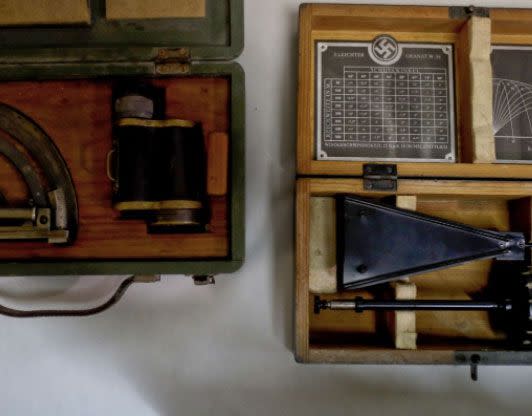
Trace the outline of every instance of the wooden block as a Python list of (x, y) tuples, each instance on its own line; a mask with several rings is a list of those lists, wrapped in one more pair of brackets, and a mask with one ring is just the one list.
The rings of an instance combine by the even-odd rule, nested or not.
[(62, 24), (68, 25), (73, 24), (90, 24), (91, 18), (91, 14), (88, 0), (0, 0), (0, 25), (7, 26), (11, 25)]
[[(392, 332), (396, 349), (416, 349), (417, 340), (416, 325), (416, 313), (412, 311), (393, 312), (392, 324)], [(410, 279), (405, 278), (400, 281), (393, 284), (395, 292), (395, 299), (400, 300), (409, 300), (416, 299), (417, 289), (415, 284), (410, 283)], [(417, 210), (417, 197), (413, 195), (398, 195), (396, 199), (396, 207), (413, 211)]]
[[(401, 311), (397, 312), (394, 312), (395, 316), (394, 323), (394, 337), (395, 347), (398, 349), (416, 349), (417, 334), (416, 331), (416, 313), (412, 311)], [(398, 300), (409, 300), (416, 299), (417, 291), (415, 284), (407, 282), (397, 282), (394, 284), (395, 288), (395, 298)]]
[(227, 194), (228, 160), (229, 139), (227, 133), (217, 132), (209, 134), (207, 141), (207, 193), (211, 196), (223, 196)]
[(167, 18), (200, 18), (206, 16), (206, 0), (153, 0), (149, 1), (141, 0), (106, 0), (106, 17), (111, 20), (124, 19), (144, 19)]
[(309, 274), (309, 290), (315, 294), (335, 293), (337, 289), (336, 246), (336, 206), (335, 199), (331, 197), (313, 197), (310, 201), (310, 225), (309, 260), (310, 267)]
[(491, 52), (491, 22), (489, 18), (474, 17), (468, 21), (469, 51), (470, 72), (469, 77), (471, 92), (471, 118), (473, 149), (473, 163), (494, 163), (496, 159), (495, 152), (495, 143), (493, 131), (493, 103), (492, 70), (490, 58)]
[(407, 210), (416, 211), (417, 207), (417, 197), (412, 195), (398, 195), (396, 198), (396, 206), (399, 208)]

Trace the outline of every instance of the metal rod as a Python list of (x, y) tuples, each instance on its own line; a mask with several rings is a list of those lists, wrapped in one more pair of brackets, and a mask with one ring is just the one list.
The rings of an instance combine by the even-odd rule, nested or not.
[(349, 300), (322, 300), (316, 297), (315, 304), (315, 309), (318, 311), (323, 309), (340, 310), (353, 310), (358, 312), (362, 312), (366, 310), (430, 310), (457, 311), (465, 311), (482, 310), (486, 311), (493, 310), (503, 310), (508, 311), (512, 309), (512, 303), (509, 301), (502, 302), (488, 301), (447, 300), (367, 300), (360, 298)]
[(0, 220), (19, 220), (34, 221), (36, 217), (36, 208), (0, 208)]

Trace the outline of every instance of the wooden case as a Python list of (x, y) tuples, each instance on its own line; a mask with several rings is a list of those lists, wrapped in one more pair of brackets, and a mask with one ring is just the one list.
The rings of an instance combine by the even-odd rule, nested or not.
[(361, 176), (364, 162), (316, 160), (314, 140), (315, 124), (315, 42), (319, 40), (348, 41), (370, 41), (380, 34), (385, 33), (393, 36), (400, 42), (449, 43), (454, 45), (456, 110), (457, 163), (417, 163), (397, 162), (398, 175), (403, 177), (509, 178), (518, 179), (532, 179), (532, 170), (529, 166), (495, 163), (493, 136), (491, 129), (491, 96), (486, 97), (485, 90), (491, 91), (491, 84), (486, 85), (486, 77), (490, 77), (490, 60), (491, 44), (530, 44), (532, 33), (526, 23), (531, 21), (530, 11), (514, 10), (491, 10), (490, 18), (469, 14), (465, 8), (393, 6), (304, 4), (300, 10), (299, 42), (300, 46), (299, 68), (298, 124), (297, 147), (297, 171), (299, 175), (346, 176)]
[[(47, 11), (53, 2), (34, 4), (34, 10), (23, 2), (0, 20), (0, 101), (21, 111), (38, 124), (52, 139), (66, 161), (76, 189), (79, 211), (78, 237), (72, 245), (61, 247), (38, 242), (0, 243), (0, 273), (5, 275), (90, 274), (183, 274), (206, 275), (231, 272), (239, 268), (244, 258), (244, 74), (239, 64), (228, 61), (238, 56), (243, 47), (243, 0), (226, 1), (198, 0), (183, 3), (163, 1), (149, 2), (110, 0), (65, 3), (61, 0), (61, 7), (71, 8), (69, 17), (58, 22)], [(120, 220), (111, 203), (112, 185), (106, 172), (106, 157), (112, 145), (112, 120), (111, 109), (113, 84), (125, 79), (151, 83), (166, 90), (166, 117), (202, 122), (207, 152), (210, 219), (207, 233), (148, 234), (143, 220)], [(6, 160), (0, 159), (0, 186), (10, 201), (22, 200), (26, 195), (22, 180)], [(19, 7), (33, 10), (22, 15)]]
[[(397, 326), (393, 313), (354, 313), (350, 311), (323, 311), (317, 316), (313, 310), (313, 298), (316, 293), (326, 299), (384, 296), (393, 288), (388, 285), (347, 292), (336, 292), (336, 253), (334, 196), (341, 195), (393, 199), (398, 206), (478, 227), (503, 231), (521, 231), (530, 240), (532, 217), (532, 165), (496, 163), (492, 128), (491, 73), (490, 55), (492, 44), (532, 45), (532, 10), (517, 10), (396, 6), (303, 4), (300, 10), (299, 40), (300, 44), (297, 152), (295, 357), (298, 362), (457, 364), (532, 364), (532, 352), (528, 350), (508, 350), (502, 333), (491, 328), (487, 313), (439, 312), (418, 312), (407, 318), (413, 320), (417, 339), (417, 349), (397, 348)], [(316, 159), (315, 138), (315, 88), (316, 66), (315, 45), (317, 41), (368, 41), (385, 32), (400, 41), (413, 41), (427, 43), (453, 43), (455, 50), (457, 163), (381, 162), (396, 165), (397, 177), (390, 177), (392, 187), (369, 187), (363, 176), (364, 161), (324, 161)], [(486, 288), (491, 278), (492, 261), (482, 260), (409, 278), (416, 285), (418, 299), (471, 299)]]

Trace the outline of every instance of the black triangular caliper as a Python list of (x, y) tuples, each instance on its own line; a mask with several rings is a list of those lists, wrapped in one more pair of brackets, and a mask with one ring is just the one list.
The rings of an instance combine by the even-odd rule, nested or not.
[(337, 202), (338, 250), (338, 275), (340, 287), (344, 289), (353, 289), (383, 283), (409, 275), (430, 271), (478, 259), (495, 258), (502, 260), (524, 260), (525, 242), (523, 233), (507, 233), (484, 230), (437, 218), (354, 197), (339, 197)]

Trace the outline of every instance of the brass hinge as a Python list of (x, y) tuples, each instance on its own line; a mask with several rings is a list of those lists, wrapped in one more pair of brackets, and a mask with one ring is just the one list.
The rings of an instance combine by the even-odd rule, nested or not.
[(190, 68), (191, 56), (190, 49), (186, 48), (179, 48), (175, 49), (161, 48), (158, 52), (155, 62), (155, 70), (157, 74), (165, 75), (186, 74), (190, 73)]
[(363, 164), (363, 171), (364, 189), (374, 191), (393, 191), (397, 190), (397, 166), (393, 164)]

